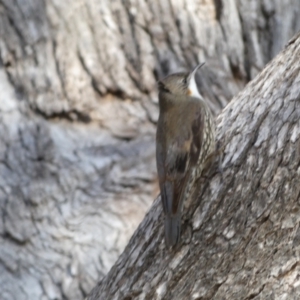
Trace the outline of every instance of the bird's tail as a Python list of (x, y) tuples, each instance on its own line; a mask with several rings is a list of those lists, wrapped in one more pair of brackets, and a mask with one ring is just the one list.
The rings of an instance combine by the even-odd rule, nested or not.
[(166, 215), (165, 218), (165, 239), (167, 247), (169, 248), (174, 246), (179, 242), (180, 238), (181, 220), (181, 215), (179, 214), (175, 214), (177, 215)]

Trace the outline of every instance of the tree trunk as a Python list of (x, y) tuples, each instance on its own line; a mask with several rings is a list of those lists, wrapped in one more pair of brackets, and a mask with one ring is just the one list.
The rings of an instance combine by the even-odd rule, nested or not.
[(276, 1), (217, 0), (201, 1), (120, 1), (88, 0), (84, 1), (32, 0), (0, 0), (0, 237), (0, 300), (22, 299), (82, 299), (109, 270), (121, 252), (157, 194), (155, 156), (155, 123), (158, 117), (156, 80), (170, 72), (189, 68), (205, 60), (206, 64), (198, 79), (200, 89), (216, 115), (247, 82), (254, 77), (300, 27), (300, 8), (298, 0)]
[(160, 199), (157, 200), (133, 236), (125, 250), (109, 273), (92, 292), (88, 299), (223, 299), (300, 299), (299, 275), (300, 269), (300, 210), (299, 206), (300, 180), (300, 34), (289, 43), (287, 48), (270, 63), (224, 110), (218, 118), (218, 140), (225, 149), (222, 157), (223, 175), (218, 173), (206, 179), (197, 186), (195, 201), (185, 210), (185, 220), (182, 232), (182, 245), (176, 249), (166, 251), (163, 235), (163, 219)]

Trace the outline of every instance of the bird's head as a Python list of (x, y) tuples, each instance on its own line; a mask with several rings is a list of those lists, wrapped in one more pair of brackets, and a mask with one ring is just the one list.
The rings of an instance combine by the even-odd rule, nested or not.
[(191, 72), (185, 73), (176, 73), (169, 75), (158, 82), (159, 93), (161, 94), (165, 94), (177, 96), (188, 96), (203, 99), (198, 90), (197, 85), (195, 79), (195, 75), (198, 70), (205, 64), (203, 63), (195, 67)]

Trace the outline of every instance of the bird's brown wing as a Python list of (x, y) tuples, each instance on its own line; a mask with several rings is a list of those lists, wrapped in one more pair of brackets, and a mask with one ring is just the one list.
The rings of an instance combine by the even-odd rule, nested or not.
[(180, 238), (181, 216), (182, 207), (185, 196), (186, 188), (190, 182), (192, 169), (197, 163), (201, 149), (203, 137), (203, 126), (204, 120), (200, 109), (193, 115), (193, 120), (187, 128), (186, 126), (188, 122), (183, 123), (184, 128), (178, 128), (178, 133), (172, 136), (168, 143), (165, 135), (167, 128), (162, 126), (157, 128), (164, 128), (160, 134), (158, 130), (158, 140), (163, 141), (163, 143), (157, 143), (157, 163), (163, 208), (165, 215), (165, 239), (167, 247), (171, 247), (177, 244)]
[(157, 150), (157, 158), (162, 199), (165, 215), (174, 215), (178, 214), (181, 207), (182, 193), (184, 193), (185, 188), (190, 176), (191, 170), (197, 163), (201, 148), (203, 136), (203, 117), (201, 113), (201, 108), (195, 114), (190, 126), (183, 134), (179, 129), (178, 134), (170, 143), (164, 146), (165, 151), (163, 154), (163, 149)]
[[(167, 247), (171, 247), (177, 244), (180, 238), (181, 216), (182, 205), (185, 197), (184, 195), (186, 188), (190, 182), (192, 169), (197, 163), (201, 150), (204, 127), (203, 129), (204, 120), (200, 106), (195, 110), (190, 110), (195, 112), (192, 116), (189, 111), (181, 115), (181, 119), (166, 120), (163, 116), (160, 116), (158, 123), (156, 154), (160, 188), (161, 192), (161, 198), (165, 215), (165, 239)], [(177, 131), (174, 131), (174, 126), (167, 126), (175, 122)], [(192, 123), (185, 118), (192, 118)]]

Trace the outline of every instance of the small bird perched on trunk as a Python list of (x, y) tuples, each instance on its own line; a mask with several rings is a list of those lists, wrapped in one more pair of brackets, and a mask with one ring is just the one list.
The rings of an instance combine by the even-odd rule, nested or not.
[(175, 246), (179, 241), (180, 237), (181, 217), (182, 209), (184, 201), (189, 198), (193, 184), (199, 178), (209, 159), (215, 152), (215, 129), (213, 117), (209, 108), (200, 94), (197, 88), (195, 77), (196, 72), (204, 64), (201, 64), (189, 73), (176, 73), (168, 76), (158, 82), (159, 94), (159, 104), (160, 112), (157, 126), (156, 145), (156, 156), (157, 166), (161, 196), (165, 218), (165, 239), (167, 247)]

